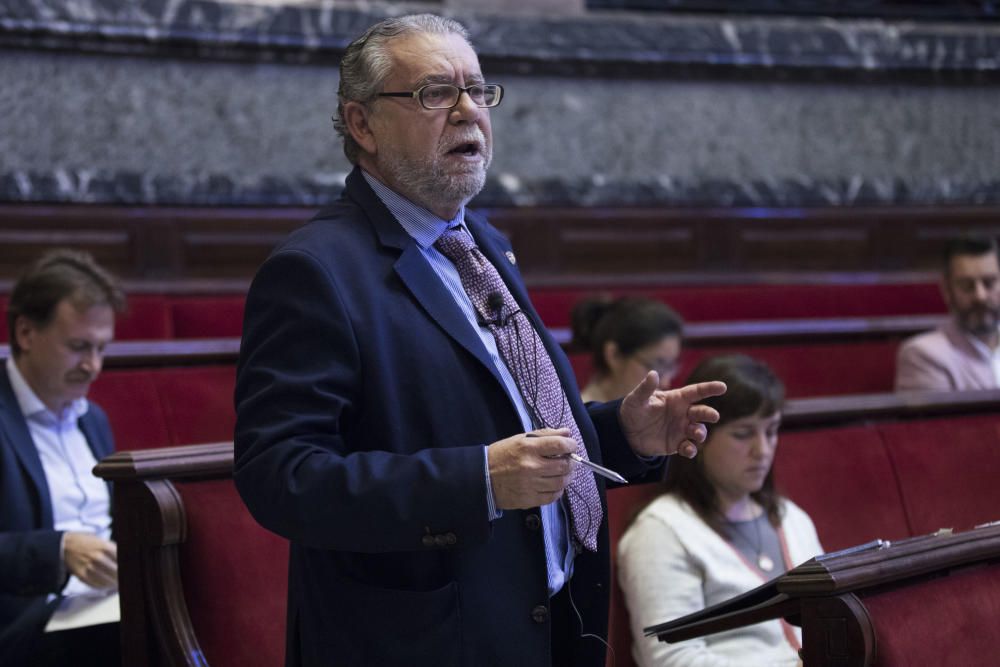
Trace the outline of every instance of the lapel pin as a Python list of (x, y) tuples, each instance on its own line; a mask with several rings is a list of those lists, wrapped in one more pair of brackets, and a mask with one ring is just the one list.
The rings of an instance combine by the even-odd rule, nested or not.
[(516, 265), (516, 258), (513, 252), (508, 250), (504, 253), (509, 262), (513, 265)]

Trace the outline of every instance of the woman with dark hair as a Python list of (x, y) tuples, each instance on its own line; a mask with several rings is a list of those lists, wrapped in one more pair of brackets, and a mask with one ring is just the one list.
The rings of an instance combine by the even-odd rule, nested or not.
[(643, 380), (650, 370), (657, 370), (661, 389), (667, 389), (677, 369), (677, 362), (680, 354), (683, 323), (678, 314), (662, 302), (643, 297), (623, 297), (616, 299), (605, 297), (592, 297), (583, 300), (575, 305), (571, 313), (574, 348), (590, 351), (594, 373), (581, 393), (585, 402), (614, 400), (625, 396)]
[(721, 416), (695, 459), (671, 458), (664, 484), (664, 493), (646, 507), (621, 539), (618, 548), (619, 579), (630, 612), (634, 657), (640, 667), (749, 667), (799, 664), (800, 632), (780, 619), (669, 645), (643, 635), (643, 628), (700, 610), (743, 593), (822, 552), (813, 523), (801, 508), (775, 493), (772, 469), (785, 387), (766, 365), (742, 354), (705, 359), (686, 381), (723, 380), (728, 388), (725, 395), (706, 400)]

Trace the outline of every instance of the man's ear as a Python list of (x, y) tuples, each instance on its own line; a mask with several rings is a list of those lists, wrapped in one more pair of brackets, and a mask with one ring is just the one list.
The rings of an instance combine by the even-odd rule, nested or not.
[(343, 104), (343, 116), (345, 124), (352, 137), (362, 150), (373, 155), (377, 153), (377, 143), (370, 124), (371, 109), (360, 102), (350, 101)]
[(33, 337), (32, 335), (37, 328), (34, 322), (23, 315), (19, 315), (15, 321), (14, 332), (18, 346), (22, 352), (30, 350)]

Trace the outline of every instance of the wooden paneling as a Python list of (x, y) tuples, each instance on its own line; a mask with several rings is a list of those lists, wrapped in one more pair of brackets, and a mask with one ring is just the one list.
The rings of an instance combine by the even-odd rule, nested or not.
[[(728, 282), (830, 282), (856, 280), (888, 282), (933, 276), (943, 241), (960, 232), (1000, 236), (1000, 209), (994, 207), (911, 208), (740, 209), (562, 208), (499, 208), (486, 211), (492, 222), (510, 236), (528, 285), (593, 285)], [(0, 292), (31, 261), (47, 248), (63, 245), (88, 249), (102, 263), (130, 283), (156, 284), (165, 291), (178, 284), (219, 290), (243, 289), (276, 243), (315, 214), (311, 208), (212, 208), (0, 205)]]

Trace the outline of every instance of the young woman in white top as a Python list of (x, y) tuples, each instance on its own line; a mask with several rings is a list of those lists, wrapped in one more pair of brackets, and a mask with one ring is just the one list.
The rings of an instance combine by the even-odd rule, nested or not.
[(581, 394), (584, 401), (611, 401), (625, 396), (644, 379), (650, 370), (657, 370), (661, 389), (667, 389), (677, 370), (677, 364), (680, 353), (683, 322), (679, 315), (663, 302), (643, 297), (623, 297), (615, 299), (604, 297), (589, 297), (577, 303), (571, 313), (573, 340), (573, 347), (590, 353), (593, 372)]
[(629, 611), (635, 661), (642, 667), (794, 667), (799, 664), (800, 632), (780, 619), (670, 645), (644, 636), (643, 628), (695, 612), (750, 590), (822, 552), (813, 523), (801, 509), (775, 492), (771, 467), (776, 451), (784, 392), (783, 385), (766, 365), (742, 354), (705, 359), (685, 382), (723, 380), (728, 386), (727, 394), (704, 401), (718, 410), (721, 416), (695, 459), (671, 458), (664, 483), (665, 493), (643, 509), (618, 545), (618, 575)]

